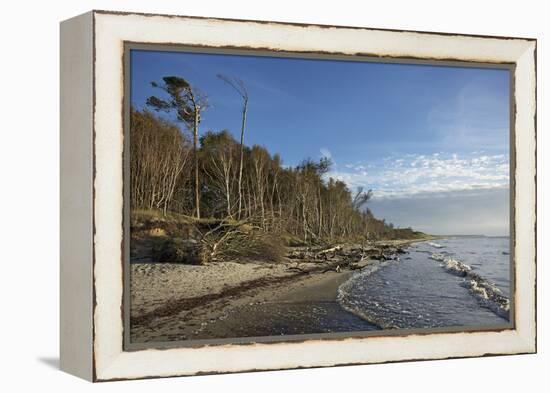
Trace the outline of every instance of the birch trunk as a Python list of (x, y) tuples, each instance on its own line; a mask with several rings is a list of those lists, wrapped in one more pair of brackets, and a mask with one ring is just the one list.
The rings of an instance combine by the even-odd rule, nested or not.
[(243, 166), (244, 144), (245, 128), (246, 124), (247, 108), (247, 99), (245, 99), (243, 109), (242, 116), (242, 120), (240, 142), (240, 161), (239, 166), (238, 189), (238, 218), (241, 219), (242, 199), (242, 180)]

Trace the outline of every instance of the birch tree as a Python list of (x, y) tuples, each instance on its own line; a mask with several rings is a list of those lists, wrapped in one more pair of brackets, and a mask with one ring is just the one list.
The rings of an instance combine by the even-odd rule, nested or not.
[(208, 179), (217, 190), (224, 200), (225, 204), (225, 215), (228, 217), (233, 217), (234, 185), (235, 172), (234, 163), (237, 144), (227, 129), (217, 133), (210, 131), (201, 137), (201, 149), (204, 172)]
[(131, 168), (131, 184), (132, 206), (151, 209), (161, 209), (165, 215), (172, 203), (175, 190), (187, 161), (189, 154), (189, 148), (186, 141), (180, 131), (176, 126), (156, 117), (150, 112), (143, 113), (131, 110), (131, 158), (130, 162)]
[(188, 129), (192, 130), (193, 138), (194, 176), (195, 211), (197, 219), (200, 219), (200, 189), (199, 168), (198, 145), (198, 132), (202, 113), (207, 107), (207, 97), (183, 78), (175, 76), (165, 76), (161, 84), (152, 81), (152, 86), (161, 89), (168, 95), (168, 99), (159, 98), (153, 95), (147, 99), (147, 105), (158, 111), (174, 112), (178, 121), (184, 123)]
[(244, 141), (248, 104), (249, 97), (248, 95), (248, 91), (243, 81), (238, 78), (226, 76), (222, 74), (217, 74), (218, 78), (234, 89), (242, 98), (242, 116), (241, 123), (240, 146), (239, 175), (238, 173), (238, 217), (240, 220), (241, 214), (243, 196), (242, 195), (243, 160), (244, 152)]

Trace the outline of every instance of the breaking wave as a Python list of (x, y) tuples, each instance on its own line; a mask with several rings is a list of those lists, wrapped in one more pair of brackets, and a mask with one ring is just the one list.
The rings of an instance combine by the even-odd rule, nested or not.
[(464, 278), (462, 285), (469, 290), (477, 298), (481, 305), (490, 309), (498, 315), (507, 319), (509, 319), (510, 304), (509, 300), (496, 285), (481, 276), (473, 271), (472, 267), (456, 259), (448, 257), (440, 253), (432, 253), (430, 259), (438, 261), (445, 270), (450, 273)]
[(436, 248), (440, 249), (438, 248), (444, 248), (444, 246), (437, 243), (432, 242), (428, 242), (426, 243), (432, 247)]
[[(368, 313), (365, 306), (362, 302), (352, 299), (351, 294), (353, 293), (355, 286), (364, 281), (369, 276), (383, 267), (388, 265), (391, 263), (396, 263), (399, 261), (390, 261), (376, 261), (368, 265), (355, 274), (338, 288), (337, 296), (337, 300), (341, 307), (347, 311), (363, 319), (372, 324), (384, 329), (398, 328), (398, 326), (389, 323), (382, 318), (380, 318), (374, 313)], [(378, 308), (382, 305), (377, 302), (372, 305)]]

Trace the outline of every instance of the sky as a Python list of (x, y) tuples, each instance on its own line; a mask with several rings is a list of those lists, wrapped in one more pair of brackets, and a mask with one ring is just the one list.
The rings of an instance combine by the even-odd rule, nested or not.
[(215, 75), (220, 74), (239, 78), (246, 84), (250, 97), (248, 111), (246, 145), (258, 144), (282, 156), (284, 166), (297, 166), (303, 159), (329, 157), (333, 163), (327, 176), (345, 181), (352, 190), (361, 187), (373, 190), (373, 198), (369, 205), (374, 214), (400, 227), (410, 227), (433, 234), (482, 234), (496, 236), (509, 235), (509, 71), (501, 69), (381, 63), (377, 62), (322, 60), (138, 50), (131, 50), (131, 100), (134, 107), (143, 110), (147, 98), (152, 95), (162, 96), (162, 91), (151, 87), (151, 81), (161, 81), (163, 76), (181, 76), (208, 96), (209, 107), (203, 115), (200, 131), (228, 129), (239, 139), (242, 104), (240, 96)]

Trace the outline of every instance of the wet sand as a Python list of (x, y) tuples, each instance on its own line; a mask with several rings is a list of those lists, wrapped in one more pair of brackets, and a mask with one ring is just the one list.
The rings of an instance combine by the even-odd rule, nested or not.
[(209, 324), (198, 334), (196, 338), (208, 338), (213, 337), (222, 338), (276, 336), (287, 335), (327, 333), (378, 330), (376, 326), (344, 310), (336, 300), (338, 287), (351, 276), (352, 272), (338, 273), (331, 272), (322, 277), (316, 277), (306, 281), (275, 294), (272, 300), (260, 302), (255, 302), (237, 307), (224, 318)]
[[(341, 308), (336, 300), (338, 287), (351, 276), (352, 272), (331, 272), (307, 274), (290, 274), (277, 271), (270, 276), (276, 283), (264, 285), (251, 285), (240, 293), (230, 294), (225, 291), (217, 298), (212, 294), (201, 297), (183, 299), (188, 303), (176, 305), (177, 301), (163, 303), (156, 309), (154, 318), (134, 317), (131, 326), (131, 340), (136, 343), (173, 341), (177, 340), (250, 337), (297, 334), (307, 334), (351, 331), (374, 330), (378, 328)], [(170, 304), (171, 309), (159, 316), (158, 309)], [(167, 266), (157, 266), (166, 272)], [(176, 279), (171, 283), (183, 284)], [(165, 279), (160, 279), (160, 283), (167, 283)], [(170, 292), (165, 288), (161, 293)], [(144, 310), (152, 307), (150, 301), (148, 307)], [(246, 281), (245, 286), (252, 281)]]

